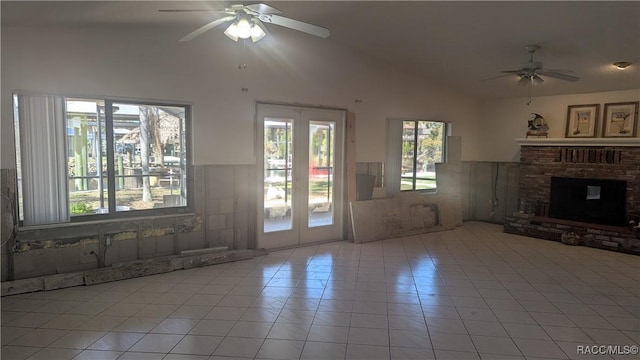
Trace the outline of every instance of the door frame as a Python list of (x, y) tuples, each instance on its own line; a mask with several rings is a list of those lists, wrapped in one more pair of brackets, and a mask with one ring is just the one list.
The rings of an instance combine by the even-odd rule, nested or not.
[[(254, 119), (255, 123), (255, 138), (256, 178), (256, 247), (272, 248), (284, 248), (331, 241), (343, 240), (346, 233), (348, 205), (347, 190), (348, 186), (347, 181), (346, 132), (348, 112), (346, 109), (299, 104), (293, 104), (257, 101), (255, 107)], [(334, 159), (334, 166), (340, 168), (334, 176), (334, 185), (339, 178), (341, 185), (333, 190), (333, 203), (341, 205), (341, 211), (334, 213), (334, 225), (338, 229), (333, 232), (334, 236), (318, 240), (305, 239), (305, 235), (313, 237), (313, 233), (322, 232), (323, 226), (317, 227), (308, 227), (308, 215), (293, 217), (292, 222), (298, 220), (298, 224), (293, 223), (290, 236), (296, 237), (295, 243), (284, 244), (279, 242), (273, 246), (265, 245), (264, 220), (264, 131), (264, 120), (260, 109), (279, 108), (284, 112), (295, 112), (298, 116), (292, 122), (305, 125), (303, 130), (308, 132), (309, 119), (303, 119), (303, 113), (325, 112), (332, 112), (339, 115), (339, 119), (326, 121), (335, 121), (336, 132), (335, 144), (340, 145), (341, 149)], [(308, 186), (308, 171), (304, 170), (307, 175), (304, 179), (298, 179), (298, 186)], [(294, 124), (293, 136), (295, 141), (295, 135), (301, 136), (302, 131), (297, 131)], [(308, 162), (308, 149), (302, 157)], [(277, 231), (272, 234), (284, 233), (287, 231)], [(296, 173), (301, 174), (302, 169)]]

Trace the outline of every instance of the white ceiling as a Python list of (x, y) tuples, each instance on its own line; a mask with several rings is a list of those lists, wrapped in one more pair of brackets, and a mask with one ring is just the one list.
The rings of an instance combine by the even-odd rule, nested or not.
[[(517, 96), (526, 96), (526, 89), (516, 86), (517, 77), (507, 77), (489, 81), (480, 81), (499, 75), (501, 70), (517, 69), (529, 59), (524, 45), (535, 44), (542, 46), (536, 54), (536, 60), (544, 62), (545, 68), (574, 70), (581, 80), (573, 83), (548, 78), (533, 91), (537, 96), (633, 89), (640, 89), (640, 2), (594, 1), (556, 2), (552, 1), (510, 2), (457, 1), (449, 2), (419, 1), (264, 1), (283, 12), (283, 16), (313, 23), (331, 29), (331, 36), (323, 41), (335, 42), (398, 67), (438, 85), (458, 90), (482, 99)], [(2, 25), (119, 24), (180, 25), (194, 30), (218, 16), (210, 12), (186, 13), (159, 13), (158, 9), (220, 9), (233, 2), (150, 1), (22, 2), (2, 1)], [(635, 63), (625, 71), (616, 70), (611, 64), (617, 61), (630, 61)], [(272, 37), (290, 30), (268, 25)], [(196, 40), (203, 44), (206, 39), (204, 35)], [(186, 33), (176, 34), (176, 41)]]

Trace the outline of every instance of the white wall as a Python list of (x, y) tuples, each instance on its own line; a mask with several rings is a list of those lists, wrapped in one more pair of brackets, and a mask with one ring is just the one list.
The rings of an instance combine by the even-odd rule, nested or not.
[[(526, 137), (527, 123), (533, 113), (541, 114), (545, 119), (550, 127), (549, 138), (564, 138), (568, 105), (595, 104), (600, 104), (600, 115), (597, 132), (597, 137), (602, 136), (603, 112), (604, 103), (640, 101), (640, 89), (631, 90), (541, 97), (534, 97), (531, 105), (526, 105), (528, 99), (524, 98), (499, 99), (482, 102), (480, 106), (478, 152), (477, 158), (489, 161), (519, 161), (519, 147), (513, 139)], [(640, 138), (640, 126), (637, 134)]]
[[(445, 90), (401, 70), (395, 69), (326, 40), (287, 30), (275, 32), (260, 42), (243, 47), (229, 40), (219, 31), (214, 30), (190, 42), (177, 42), (180, 37), (193, 29), (183, 27), (122, 26), (115, 27), (95, 26), (73, 27), (2, 27), (2, 36), (2, 99), (2, 168), (14, 168), (14, 154), (11, 93), (17, 90), (91, 97), (103, 95), (131, 98), (184, 101), (193, 104), (194, 164), (255, 164), (254, 133), (255, 101), (311, 104), (344, 108), (357, 114), (357, 161), (385, 161), (385, 119), (389, 117), (404, 117), (453, 122), (453, 135), (463, 136), (463, 160), (478, 160), (476, 145), (478, 102), (471, 98)], [(246, 63), (247, 69), (239, 70), (238, 63)]]

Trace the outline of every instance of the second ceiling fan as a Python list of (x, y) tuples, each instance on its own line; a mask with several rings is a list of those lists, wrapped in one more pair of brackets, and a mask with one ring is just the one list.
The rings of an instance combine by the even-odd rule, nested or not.
[(529, 45), (525, 47), (529, 54), (529, 61), (523, 64), (521, 68), (516, 70), (508, 70), (500, 71), (505, 74), (491, 79), (514, 75), (519, 76), (518, 86), (538, 85), (545, 81), (541, 76), (544, 76), (561, 80), (573, 82), (578, 81), (579, 77), (571, 70), (559, 69), (547, 69), (543, 68), (543, 63), (538, 61), (534, 61), (534, 54), (540, 47), (537, 45)]

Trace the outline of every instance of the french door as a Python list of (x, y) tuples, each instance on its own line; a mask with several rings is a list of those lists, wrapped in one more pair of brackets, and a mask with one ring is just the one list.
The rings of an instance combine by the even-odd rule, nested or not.
[(258, 247), (275, 248), (332, 240), (343, 239), (343, 161), (345, 111), (265, 104), (257, 104), (258, 134), (257, 138), (259, 183), (258, 188)]

